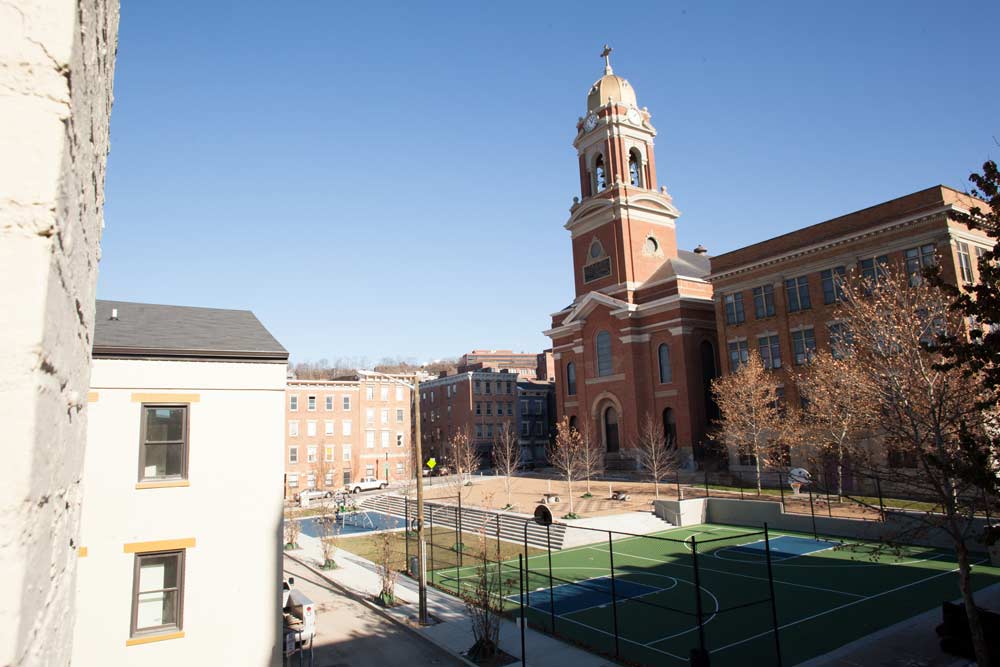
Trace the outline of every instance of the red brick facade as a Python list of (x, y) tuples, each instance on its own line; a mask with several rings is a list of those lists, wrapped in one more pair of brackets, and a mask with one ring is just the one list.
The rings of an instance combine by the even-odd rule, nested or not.
[(609, 68), (588, 95), (588, 115), (578, 123), (574, 146), (578, 149), (582, 199), (575, 200), (566, 227), (571, 233), (576, 295), (571, 305), (552, 315), (552, 328), (545, 332), (552, 340), (555, 364), (557, 417), (567, 416), (581, 430), (586, 427), (606, 447), (608, 467), (635, 468), (635, 441), (641, 421), (648, 417), (656, 421), (687, 460), (705, 437), (706, 425), (713, 409), (708, 396), (709, 383), (718, 368), (712, 289), (707, 280), (710, 265), (704, 253), (677, 250), (675, 222), (679, 215), (664, 187), (657, 190), (653, 141), (655, 134), (648, 111), (638, 108), (628, 83), (612, 74)]
[[(909, 254), (912, 267), (936, 255), (946, 279), (957, 284), (978, 278), (977, 249), (992, 245), (982, 232), (970, 230), (956, 219), (955, 212), (966, 212), (977, 203), (966, 195), (945, 186), (937, 186), (712, 258), (711, 282), (715, 290), (715, 316), (724, 372), (732, 372), (735, 356), (746, 350), (760, 350), (767, 336), (768, 356), (776, 356), (781, 362), (775, 370), (784, 380), (786, 401), (800, 400), (789, 378), (789, 368), (803, 361), (811, 344), (817, 349), (830, 348), (831, 327), (836, 327), (839, 307), (832, 279), (840, 266), (848, 276), (880, 261), (902, 270)], [(730, 467), (740, 471), (739, 458), (731, 451)], [(765, 301), (764, 290), (771, 290), (771, 306)], [(807, 294), (808, 307), (802, 306)], [(735, 307), (738, 299), (743, 308)]]
[(392, 481), (411, 478), (412, 425), (411, 416), (412, 391), (394, 382), (374, 378), (343, 381), (305, 381), (289, 380), (286, 390), (285, 464), (287, 492), (291, 495), (306, 488), (339, 489), (367, 475)]

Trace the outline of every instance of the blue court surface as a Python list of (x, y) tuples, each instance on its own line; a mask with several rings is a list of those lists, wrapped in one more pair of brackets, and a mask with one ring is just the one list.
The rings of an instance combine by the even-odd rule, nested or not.
[[(340, 531), (340, 535), (344, 536), (389, 529), (403, 528), (403, 518), (390, 517), (380, 512), (371, 511), (355, 512), (336, 516)], [(321, 537), (317, 522), (327, 518), (314, 517), (301, 520), (300, 525), (303, 533), (312, 537)]]
[[(612, 580), (610, 576), (606, 576), (541, 589), (529, 592), (525, 605), (549, 613), (554, 601), (556, 615), (563, 615), (611, 603)], [(655, 593), (663, 589), (618, 578), (614, 581), (615, 596), (618, 602)], [(519, 603), (519, 597), (515, 595), (507, 598)]]
[[(770, 539), (770, 548), (772, 561), (786, 560), (816, 552), (828, 550), (841, 545), (841, 543), (836, 541), (811, 539), (803, 537), (791, 536), (781, 536)], [(743, 545), (728, 547), (723, 550), (725, 554), (746, 554), (763, 559), (766, 552), (766, 543), (761, 540)]]

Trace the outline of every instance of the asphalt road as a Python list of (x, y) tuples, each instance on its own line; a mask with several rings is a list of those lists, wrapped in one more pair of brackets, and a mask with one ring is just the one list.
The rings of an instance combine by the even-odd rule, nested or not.
[[(461, 661), (389, 620), (363, 604), (343, 595), (307, 569), (285, 557), (284, 562), (285, 576), (295, 576), (295, 587), (311, 598), (317, 607), (317, 634), (314, 641), (314, 667), (381, 667), (427, 665), (447, 667), (459, 667), (465, 664)], [(291, 666), (299, 665), (296, 657), (291, 659)]]

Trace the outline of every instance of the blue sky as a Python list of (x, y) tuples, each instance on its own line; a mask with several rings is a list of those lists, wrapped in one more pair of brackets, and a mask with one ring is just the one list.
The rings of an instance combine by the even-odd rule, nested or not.
[(657, 174), (682, 212), (677, 231), (681, 248), (705, 244), (713, 255), (939, 183), (965, 189), (967, 174), (1000, 151), (1000, 92), (976, 65), (993, 61), (999, 4), (918, 2), (756, 3), (459, 2), (449, 3), (240, 2), (123, 2), (115, 86), (99, 298), (252, 309), (298, 361), (343, 358), (377, 360), (387, 356), (429, 360), (480, 348), (543, 349), (550, 315), (574, 298), (570, 244), (563, 226), (579, 186), (573, 138), (589, 87), (602, 74), (601, 46), (612, 44), (615, 72), (629, 79), (659, 132), (656, 145)]

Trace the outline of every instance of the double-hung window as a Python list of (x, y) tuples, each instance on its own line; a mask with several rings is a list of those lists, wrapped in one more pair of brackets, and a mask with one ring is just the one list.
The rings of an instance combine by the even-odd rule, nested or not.
[(289, 398), (289, 411), (298, 411), (298, 395), (291, 395)]
[(399, 423), (403, 423), (404, 421), (404, 410), (402, 409), (396, 409), (396, 422)]
[(865, 288), (869, 292), (871, 287), (877, 284), (883, 280), (886, 274), (888, 262), (888, 255), (881, 255), (876, 257), (863, 259), (859, 261), (859, 267), (862, 278), (867, 284)]
[(770, 369), (776, 369), (781, 367), (781, 363), (779, 339), (778, 335), (767, 335), (758, 337), (758, 347), (760, 356), (764, 367)]
[(973, 282), (972, 264), (969, 249), (967, 244), (963, 242), (957, 242), (959, 265), (962, 281), (966, 283)]
[(365, 440), (366, 448), (375, 448), (375, 430), (367, 430), (365, 433)]
[(774, 296), (773, 285), (768, 284), (754, 288), (753, 292), (755, 316), (758, 320), (775, 315)]
[(289, 463), (294, 464), (298, 463), (298, 446), (289, 446)]
[(316, 411), (316, 395), (311, 395), (307, 397), (307, 411)]
[(342, 401), (342, 407), (344, 411), (351, 411), (351, 397), (348, 395), (344, 395)]
[(808, 278), (805, 276), (800, 276), (796, 278), (785, 279), (785, 283), (787, 306), (788, 312), (797, 312), (811, 308), (811, 304), (808, 289)]
[(824, 304), (828, 305), (842, 301), (844, 300), (843, 283), (845, 279), (846, 271), (844, 266), (839, 266), (821, 271), (821, 283), (823, 292)]
[(730, 372), (734, 371), (742, 365), (748, 362), (749, 356), (747, 340), (739, 340), (737, 341), (732, 341), (728, 343), (728, 348), (730, 364)]
[(187, 478), (188, 446), (188, 405), (156, 405), (142, 404), (141, 443), (139, 458), (139, 481), (178, 480)]
[(926, 244), (919, 247), (907, 249), (904, 252), (906, 270), (911, 287), (919, 284), (922, 279), (922, 273), (923, 269), (935, 265), (936, 261), (934, 244)]
[(837, 322), (829, 325), (830, 342), (831, 352), (832, 356), (837, 359), (841, 359), (847, 356), (853, 343), (853, 337), (852, 333), (845, 323)]
[(183, 627), (183, 603), (185, 550), (179, 550), (136, 554), (134, 566), (130, 637), (134, 638), (181, 631)]
[(791, 333), (794, 358), (795, 364), (800, 365), (809, 361), (816, 350), (814, 331), (812, 327), (803, 329), (797, 330)]
[(733, 294), (724, 295), (724, 304), (727, 324), (738, 324), (745, 321), (745, 314), (743, 304), (742, 292)]
[(333, 411), (333, 400), (335, 398), (331, 395), (327, 395), (325, 398), (325, 411)]

